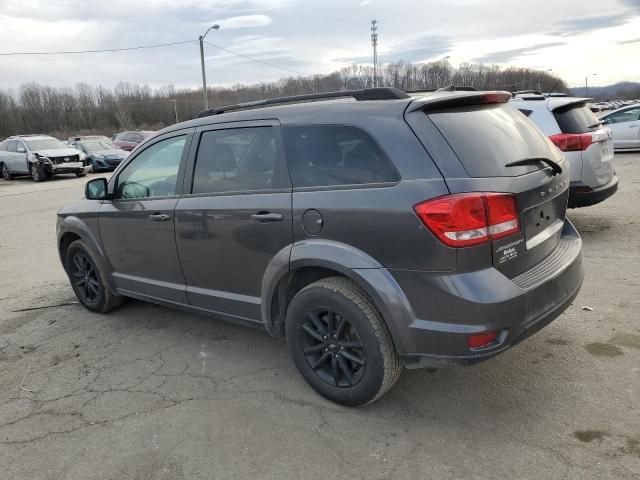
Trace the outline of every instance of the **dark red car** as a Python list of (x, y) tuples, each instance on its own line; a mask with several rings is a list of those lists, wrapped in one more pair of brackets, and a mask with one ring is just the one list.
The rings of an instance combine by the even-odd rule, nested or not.
[(149, 136), (155, 132), (153, 131), (126, 131), (114, 135), (113, 140), (114, 145), (118, 148), (123, 150), (130, 151), (138, 144), (142, 141)]

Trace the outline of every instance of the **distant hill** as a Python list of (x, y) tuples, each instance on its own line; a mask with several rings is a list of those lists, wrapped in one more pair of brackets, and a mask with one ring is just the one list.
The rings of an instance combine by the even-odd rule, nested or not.
[[(588, 91), (588, 96), (599, 101), (614, 100), (618, 99), (622, 100), (629, 99), (640, 99), (640, 82), (620, 82), (615, 84), (606, 86), (589, 86)], [(571, 88), (573, 95), (580, 97), (587, 96), (584, 86)]]

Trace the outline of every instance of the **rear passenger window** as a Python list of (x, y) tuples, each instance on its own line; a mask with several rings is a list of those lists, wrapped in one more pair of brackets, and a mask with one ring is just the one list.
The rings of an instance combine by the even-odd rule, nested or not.
[[(253, 127), (208, 131), (202, 134), (197, 153), (192, 192), (196, 194), (267, 190), (285, 187), (282, 175), (287, 173), (278, 160), (279, 156), (276, 140), (276, 129), (272, 127)], [(290, 181), (285, 181), (290, 187)]]
[(358, 128), (350, 126), (316, 125), (314, 126), (288, 126), (283, 128), (286, 154), (294, 187), (353, 185), (374, 183), (397, 182), (400, 178), (398, 172), (380, 148), (367, 133)]

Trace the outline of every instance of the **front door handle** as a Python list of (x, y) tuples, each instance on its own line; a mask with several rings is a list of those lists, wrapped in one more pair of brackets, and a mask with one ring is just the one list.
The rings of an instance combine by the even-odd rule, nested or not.
[(149, 215), (149, 219), (156, 222), (162, 222), (170, 220), (170, 215), (162, 213), (155, 213)]
[(280, 221), (284, 219), (283, 215), (279, 213), (263, 212), (259, 212), (251, 215), (251, 219), (260, 222), (269, 222)]

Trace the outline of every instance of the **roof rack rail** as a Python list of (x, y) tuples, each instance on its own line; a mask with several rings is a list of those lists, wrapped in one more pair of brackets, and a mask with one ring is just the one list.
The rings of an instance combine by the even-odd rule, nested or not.
[(220, 114), (231, 111), (243, 110), (268, 106), (300, 102), (307, 102), (317, 100), (351, 97), (358, 101), (404, 99), (410, 97), (406, 93), (398, 89), (390, 87), (377, 87), (355, 90), (350, 90), (300, 95), (260, 100), (232, 105), (217, 107), (201, 111), (195, 118), (200, 118)]
[(453, 84), (450, 85), (445, 87), (438, 88), (438, 89), (434, 91), (452, 92), (461, 91), (479, 91), (478, 89), (472, 86), (457, 86)]
[(532, 94), (544, 96), (543, 92), (542, 92), (538, 90), (520, 90), (522, 91), (518, 91), (512, 92), (512, 96), (515, 97), (516, 95), (525, 94)]

